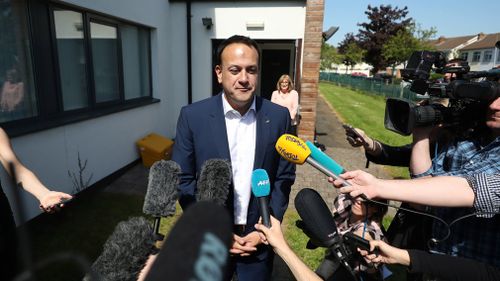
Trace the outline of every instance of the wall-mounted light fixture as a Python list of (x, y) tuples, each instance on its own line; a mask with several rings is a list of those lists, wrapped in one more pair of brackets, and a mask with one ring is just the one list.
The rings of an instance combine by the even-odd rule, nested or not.
[(331, 26), (327, 31), (322, 32), (322, 36), (325, 42), (327, 41), (338, 31), (339, 27), (335, 26)]
[(205, 26), (207, 30), (211, 29), (212, 25), (213, 25), (212, 18), (210, 17), (206, 17), (202, 18), (203, 27), (204, 26)]
[(265, 21), (248, 21), (247, 20), (246, 25), (247, 30), (263, 30), (265, 25), (264, 22)]

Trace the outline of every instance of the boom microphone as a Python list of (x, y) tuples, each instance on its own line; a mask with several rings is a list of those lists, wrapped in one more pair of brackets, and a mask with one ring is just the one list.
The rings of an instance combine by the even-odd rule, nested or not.
[(197, 184), (197, 193), (196, 195), (197, 201), (210, 201), (222, 206), (224, 206), (227, 200), (232, 180), (232, 170), (229, 161), (222, 159), (208, 159), (203, 165), (201, 169)]
[[(304, 189), (300, 190), (295, 198), (295, 206), (298, 213), (308, 231), (312, 237), (308, 237), (315, 240), (320, 244), (318, 246), (330, 248), (335, 259), (341, 263), (352, 275), (354, 274), (348, 262), (348, 258), (345, 253), (342, 239), (338, 232), (335, 221), (328, 207), (317, 191), (305, 187)], [(323, 268), (322, 270), (326, 272)]]
[[(103, 246), (103, 251), (92, 266), (92, 269), (100, 275), (102, 281), (135, 281), (149, 256), (155, 253), (155, 248), (154, 246), (155, 240), (150, 223), (144, 217), (133, 217), (126, 221), (118, 223), (113, 232)], [(92, 280), (88, 274), (83, 280)]]
[[(331, 166), (333, 163), (326, 163), (325, 160), (330, 158), (328, 156), (322, 157), (318, 156), (318, 159), (314, 159), (311, 155), (311, 149), (305, 144), (303, 140), (295, 136), (288, 134), (283, 134), (278, 140), (275, 147), (279, 154), (285, 159), (290, 162), (301, 165), (305, 162), (310, 164), (317, 169), (326, 175), (335, 179), (343, 180), (343, 185), (346, 186), (350, 185), (348, 182), (341, 178), (336, 174), (332, 171), (326, 168), (326, 166)], [(315, 155), (319, 155), (316, 152)], [(337, 168), (334, 170), (338, 170), (338, 166)]]
[(335, 221), (328, 207), (317, 191), (309, 188), (304, 188), (300, 190), (295, 198), (295, 207), (304, 224), (316, 241), (319, 242), (319, 246), (327, 248), (340, 241)]
[(160, 160), (154, 163), (151, 167), (149, 172), (148, 185), (143, 207), (143, 213), (155, 217), (154, 226), (154, 232), (157, 236), (157, 240), (162, 240), (164, 236), (159, 233), (159, 231), (161, 217), (165, 217), (174, 215), (176, 211), (176, 202), (178, 198), (178, 193), (177, 189), (179, 182), (178, 176), (181, 170), (178, 164), (173, 161)]
[(262, 218), (262, 221), (265, 226), (269, 228), (271, 227), (269, 207), (268, 201), (270, 192), (270, 184), (269, 177), (265, 169), (257, 169), (253, 171), (251, 179), (251, 184), (252, 192), (255, 197), (259, 199), (260, 214)]
[(229, 249), (232, 242), (232, 221), (228, 212), (225, 208), (214, 203), (205, 201), (196, 203), (186, 210), (172, 229), (163, 246), (149, 273), (146, 277), (145, 281), (161, 281), (165, 280), (180, 281), (186, 281), (205, 280), (218, 281), (222, 280), (226, 274), (227, 265), (229, 254)]

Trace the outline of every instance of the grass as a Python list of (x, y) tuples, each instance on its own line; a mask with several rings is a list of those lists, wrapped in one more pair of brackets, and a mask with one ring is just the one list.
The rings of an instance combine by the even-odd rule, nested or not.
[[(135, 216), (145, 216), (142, 212), (144, 197), (137, 195), (131, 195), (91, 191), (87, 194), (79, 196), (58, 213), (50, 215), (42, 215), (27, 223), (27, 229), (31, 235), (32, 254), (35, 261), (42, 262), (61, 253), (68, 253), (72, 255), (82, 257), (91, 263), (100, 255), (104, 243), (119, 222)], [(81, 280), (85, 272), (74, 262), (54, 262), (43, 266), (41, 271), (37, 273), (37, 280), (64, 281)], [(167, 233), (180, 214), (179, 210), (176, 216), (162, 220), (162, 230)]]
[(306, 249), (306, 244), (309, 239), (300, 229), (295, 226), (295, 222), (300, 218), (296, 210), (288, 209), (285, 214), (282, 225), (283, 232), (285, 237), (287, 241), (290, 246), (294, 251), (309, 267), (309, 268), (316, 269), (324, 257), (325, 249), (323, 248), (319, 248), (312, 250)]
[[(321, 93), (332, 106), (344, 123), (348, 123), (355, 127), (362, 129), (367, 135), (384, 143), (394, 146), (409, 144), (412, 140), (410, 136), (402, 136), (384, 128), (385, 97), (375, 95), (338, 86), (334, 84), (322, 81), (319, 85), (319, 89)], [(385, 166), (393, 178), (409, 178), (408, 168), (393, 167)]]

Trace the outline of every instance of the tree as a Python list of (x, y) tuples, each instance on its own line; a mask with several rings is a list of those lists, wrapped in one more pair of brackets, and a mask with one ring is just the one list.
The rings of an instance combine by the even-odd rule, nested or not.
[(343, 54), (345, 51), (348, 45), (352, 43), (355, 43), (359, 45), (359, 41), (353, 33), (346, 33), (345, 36), (344, 40), (339, 43), (338, 48), (339, 53)]
[(325, 42), (323, 42), (321, 50), (320, 70), (325, 70), (330, 69), (332, 64), (338, 64), (342, 62), (341, 56), (337, 51), (335, 47), (330, 45)]
[(429, 50), (433, 48), (429, 43), (430, 38), (436, 34), (436, 29), (434, 28), (427, 30), (422, 29), (414, 23), (412, 23), (405, 29), (399, 30), (396, 35), (391, 37), (382, 47), (382, 56), (392, 67), (393, 71), (392, 72), (394, 76), (396, 66), (402, 63), (406, 66), (405, 63), (414, 51), (421, 50)]
[(346, 66), (346, 73), (349, 66), (351, 66), (351, 71), (355, 64), (362, 62), (365, 54), (365, 51), (354, 42), (349, 43), (344, 50), (343, 57), (343, 62)]
[(397, 35), (400, 30), (406, 30), (411, 23), (412, 19), (410, 18), (405, 19), (408, 13), (406, 5), (402, 10), (397, 7), (394, 8), (390, 5), (380, 5), (380, 7), (373, 7), (370, 4), (365, 12), (370, 22), (358, 24), (361, 28), (358, 36), (359, 44), (366, 52), (364, 57), (364, 61), (372, 65), (372, 73), (375, 74), (381, 69), (395, 63), (392, 61), (388, 61), (382, 54), (382, 46), (387, 43), (390, 38)]

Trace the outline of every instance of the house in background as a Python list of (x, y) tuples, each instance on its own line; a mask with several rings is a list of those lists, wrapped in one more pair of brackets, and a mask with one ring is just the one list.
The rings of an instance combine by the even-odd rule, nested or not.
[(459, 57), (460, 53), (458, 52), (463, 48), (475, 42), (485, 35), (480, 33), (476, 35), (471, 35), (456, 37), (449, 37), (449, 38), (442, 36), (435, 40), (431, 40), (429, 43), (430, 45), (435, 47), (437, 51), (443, 52), (448, 60)]
[[(303, 120), (298, 132), (307, 139), (313, 138), (315, 117), (323, 20), (323, 0), (305, 1), (183, 1), (149, 0), (145, 1), (125, 0), (69, 0), (61, 1), (39, 0), (9, 0), (0, 2), (0, 84), (6, 82), (17, 85), (18, 92), (1, 95), (0, 125), (11, 135), (13, 146), (20, 159), (51, 189), (74, 193), (85, 187), (72, 181), (81, 175), (84, 184), (99, 186), (100, 182), (136, 163), (139, 157), (135, 142), (152, 131), (173, 139), (178, 115), (182, 106), (211, 96), (219, 91), (213, 72), (214, 50), (220, 41), (234, 34), (246, 35), (256, 40), (262, 49), (260, 87), (257, 93), (268, 98), (280, 74), (287, 73), (294, 77), (300, 94)], [(39, 214), (38, 204), (31, 195), (21, 192), (28, 219)], [(2, 171), (0, 175), (5, 193), (11, 198), (13, 189), (6, 173)], [(83, 171), (78, 164), (87, 163)]]
[(459, 51), (461, 58), (468, 61), (471, 69), (471, 71), (482, 71), (489, 70), (498, 65), (500, 65), (500, 49), (496, 48), (496, 42), (500, 41), (500, 33), (494, 33), (492, 34), (481, 34), (482, 36), (475, 42), (463, 47)]

